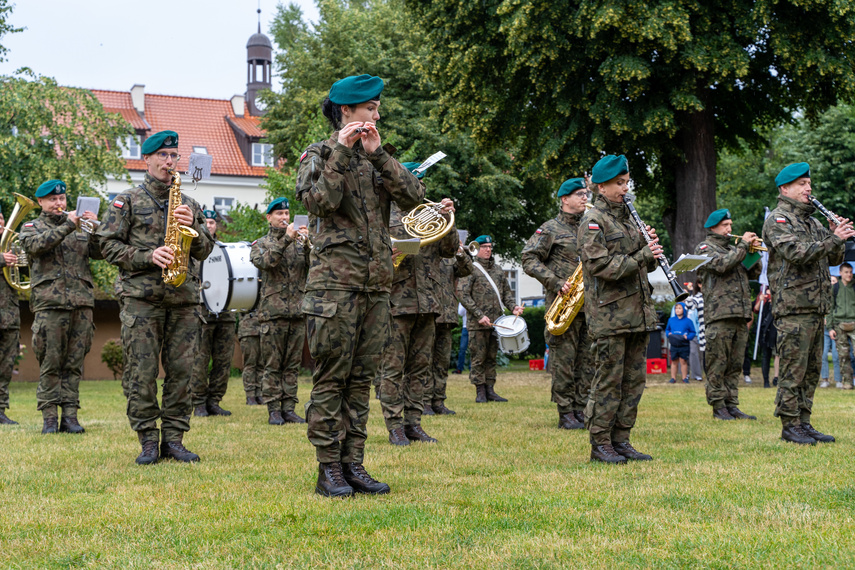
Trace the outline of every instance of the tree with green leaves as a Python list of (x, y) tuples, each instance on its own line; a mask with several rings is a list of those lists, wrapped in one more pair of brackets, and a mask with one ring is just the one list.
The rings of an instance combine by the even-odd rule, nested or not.
[(798, 108), (810, 119), (839, 100), (851, 98), (855, 90), (855, 4), (838, 0), (707, 0), (618, 0), (555, 2), (544, 0), (487, 0), (476, 2), (403, 0), (413, 13), (413, 21), (426, 32), (427, 53), (419, 67), (438, 90), (440, 109), (447, 121), (470, 129), (482, 148), (518, 148), (517, 160), (530, 169), (541, 169), (550, 176), (589, 169), (603, 153), (626, 153), (640, 193), (658, 193), (664, 197), (663, 218), (677, 254), (691, 250), (702, 237), (705, 218), (716, 206), (716, 149), (733, 146), (740, 140), (754, 148), (764, 143), (755, 128), (787, 123)]

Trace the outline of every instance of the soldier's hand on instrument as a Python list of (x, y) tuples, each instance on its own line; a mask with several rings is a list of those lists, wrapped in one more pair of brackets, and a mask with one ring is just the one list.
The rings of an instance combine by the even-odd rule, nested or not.
[(741, 239), (747, 244), (749, 244), (749, 245), (756, 240), (758, 240), (758, 236), (753, 232), (748, 231), (744, 233)]
[(836, 340), (836, 335), (837, 337), (836, 331), (833, 329), (832, 328), (829, 332), (829, 338), (832, 340)]
[(17, 256), (13, 253), (9, 252), (5, 252), (3, 255), (5, 262), (7, 266), (11, 266), (17, 264)]
[(523, 315), (524, 309), (522, 306), (515, 306), (512, 311), (514, 315), (519, 316)]
[(658, 239), (656, 233), (655, 228), (652, 227), (648, 225), (647, 224), (646, 228), (648, 235), (649, 233), (650, 238), (654, 240)]
[[(339, 132), (338, 142), (343, 145), (352, 148), (356, 141), (361, 139), (366, 133), (363, 128), (364, 123), (358, 121), (349, 123), (342, 128)], [(358, 128), (360, 132), (356, 132)]]
[(572, 281), (568, 279), (562, 286), (560, 290), (560, 294), (563, 295), (567, 293), (572, 287)]
[(483, 326), (492, 326), (492, 324), (489, 318), (485, 315), (480, 318), (478, 322)]
[(662, 258), (664, 255), (662, 246), (658, 242), (658, 238), (649, 244), (649, 249), (650, 247), (651, 252), (655, 258)]
[(832, 228), (833, 233), (845, 241), (846, 240), (854, 235), (855, 235), (855, 230), (853, 230), (853, 223), (847, 218), (841, 219), (841, 224), (836, 226), (837, 227)]
[(381, 138), (375, 124), (374, 123), (366, 122), (363, 127), (366, 131), (362, 133), (362, 142), (365, 152), (372, 153), (380, 147), (381, 143)]
[(445, 198), (440, 201), (441, 206), (440, 213), (443, 214), (447, 214), (455, 211), (455, 207), (453, 202), (450, 198)]
[(179, 224), (187, 226), (192, 226), (194, 221), (193, 213), (189, 206), (185, 204), (183, 204), (176, 207), (173, 213), (175, 219)]
[(84, 219), (94, 220), (98, 218), (96, 214), (92, 212), (87, 210), (88, 211), (85, 211), (82, 217)]
[(174, 260), (174, 254), (172, 249), (167, 246), (162, 246), (153, 251), (152, 256), (152, 260), (154, 264), (162, 268), (167, 268)]
[(298, 231), (295, 229), (293, 224), (288, 224), (285, 228), (286, 232), (286, 235), (293, 240), (296, 240)]
[(68, 219), (74, 223), (75, 225), (79, 225), (80, 216), (77, 216), (76, 211), (69, 211), (67, 212), (66, 212)]

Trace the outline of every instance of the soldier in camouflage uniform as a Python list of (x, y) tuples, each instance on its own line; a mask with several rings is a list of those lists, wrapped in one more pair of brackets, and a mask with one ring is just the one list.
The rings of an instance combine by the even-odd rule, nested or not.
[[(19, 352), (20, 316), (17, 291), (10, 286), (5, 278), (0, 278), (0, 424), (14, 425), (18, 423), (7, 417), (6, 411), (9, 407), (9, 385), (11, 381), (15, 360)], [(0, 269), (17, 264), (18, 258), (14, 253), (7, 252), (0, 255)], [(2, 233), (4, 222), (2, 215), (0, 215), (0, 233)]]
[[(162, 131), (146, 138), (141, 149), (148, 170), (142, 185), (124, 192), (112, 201), (98, 230), (104, 257), (119, 268), (122, 282), (121, 312), (123, 353), (129, 389), (127, 412), (131, 427), (137, 434), (143, 450), (135, 461), (139, 464), (152, 464), (158, 461), (158, 441), (162, 439), (160, 456), (186, 462), (199, 461), (199, 456), (183, 447), (183, 436), (190, 428), (192, 405), (189, 386), (199, 342), (200, 329), (198, 265), (211, 253), (214, 243), (206, 228), (201, 209), (196, 201), (184, 194), (173, 212), (174, 221), (193, 228), (199, 235), (191, 241), (187, 279), (178, 287), (163, 282), (162, 271), (176, 259), (172, 249), (164, 244), (172, 178), (171, 171), (179, 169), (178, 136), (172, 131)], [(162, 361), (165, 373), (163, 385), (162, 405), (158, 406), (157, 391), (158, 360)]]
[(379, 97), (384, 84), (380, 78), (365, 75), (346, 78), (333, 85), (321, 108), (335, 130), (328, 140), (311, 145), (301, 157), (296, 193), (309, 212), (309, 234), (312, 244), (306, 294), (302, 308), (307, 317), (307, 335), (310, 352), (315, 361), (311, 398), (307, 406), (308, 438), (316, 448), (319, 470), (316, 492), (326, 496), (348, 496), (354, 492), (389, 493), (389, 486), (372, 479), (363, 466), (370, 388), (383, 347), (389, 336), (389, 298), (393, 273), (389, 228), (391, 202), (408, 211), (423, 201), (425, 186), (392, 156), (393, 146), (383, 146), (375, 123), (379, 118)]
[[(61, 180), (51, 180), (42, 184), (35, 194), (42, 211), (37, 219), (22, 226), (19, 238), (22, 247), (29, 259), (31, 289), (30, 308), (34, 312), (33, 333), (33, 348), (40, 365), (40, 375), (37, 396), (38, 409), (42, 412), (44, 424), (42, 433), (65, 432), (79, 434), (85, 431), (76, 418), (79, 405), (79, 384), (82, 374), (84, 357), (90, 350), (94, 329), (93, 312), (94, 300), (94, 286), (88, 258), (103, 259), (97, 241), (92, 235), (77, 230), (80, 217), (73, 211), (66, 213), (66, 186)], [(81, 218), (97, 219), (96, 213), (86, 211)], [(62, 407), (62, 419), (58, 422), (58, 407)]]
[[(546, 291), (546, 306), (551, 307), (556, 297), (567, 293), (571, 288), (569, 280), (580, 261), (578, 248), (576, 243), (580, 219), (586, 208), (588, 190), (584, 178), (573, 178), (564, 182), (559, 188), (557, 195), (561, 202), (558, 216), (544, 223), (528, 241), (522, 253), (522, 263), (525, 272), (539, 281)], [(559, 420), (558, 427), (562, 429), (584, 429), (584, 413), (593, 376), (593, 362), (590, 346), (590, 339), (584, 311), (580, 311), (564, 334), (556, 336), (545, 330), (545, 340), (550, 349), (549, 366), (552, 377), (552, 402), (557, 404)]]
[(309, 249), (298, 236), (298, 230), (305, 231), (306, 227), (296, 228), (290, 223), (289, 201), (285, 198), (278, 198), (270, 203), (267, 209), (267, 218), (270, 228), (267, 235), (253, 242), (250, 257), (253, 264), (261, 270), (261, 286), (258, 310), (261, 333), (260, 343), (263, 366), (262, 386), (263, 402), (267, 405), (269, 416), (268, 423), (272, 425), (283, 425), (287, 423), (302, 424), (306, 421), (295, 413), (298, 386), (297, 381), (305, 338), (305, 319), (302, 313), (301, 306), (304, 294), (309, 260)]
[(649, 246), (632, 220), (623, 199), (627, 192), (630, 179), (627, 160), (624, 156), (609, 155), (600, 160), (593, 169), (591, 180), (600, 190), (592, 208), (585, 213), (580, 222), (577, 243), (582, 258), (585, 295), (584, 306), (590, 333), (593, 341), (596, 370), (585, 412), (585, 421), (592, 445), (591, 460), (612, 463), (624, 463), (628, 460), (651, 460), (652, 456), (636, 451), (630, 443), (630, 433), (636, 421), (638, 405), (644, 390), (646, 374), (645, 354), (650, 332), (658, 329), (658, 319), (654, 309), (647, 274), (656, 267), (656, 257), (662, 253), (653, 229), (648, 230), (653, 240)]
[(769, 250), (768, 272), (772, 294), (772, 308), (777, 334), (777, 353), (780, 358), (780, 375), (774, 415), (782, 420), (782, 439), (793, 443), (813, 445), (818, 441), (831, 442), (835, 439), (814, 429), (811, 423), (812, 404), (820, 373), (824, 330), (824, 317), (831, 305), (831, 289), (829, 265), (841, 264), (844, 258), (844, 241), (855, 234), (848, 219), (844, 219), (840, 225), (832, 225), (830, 231), (811, 215), (817, 211), (811, 200), (810, 170), (808, 163), (796, 163), (785, 167), (774, 180), (779, 190), (778, 206), (768, 216), (763, 227), (763, 239)]
[[(498, 350), (498, 341), (493, 328), (493, 322), (501, 316), (505, 307), (513, 307), (513, 314), (520, 316), (524, 308), (516, 305), (514, 295), (500, 265), (496, 263), (492, 255), (492, 237), (483, 234), (474, 240), (480, 244), (471, 275), (459, 281), (457, 291), (460, 302), (467, 310), (467, 326), (469, 330), (471, 362), (470, 371), (470, 381), (476, 388), (476, 402), (480, 403), (508, 401), (496, 393), (494, 387), (496, 380), (496, 361)], [(484, 273), (489, 274), (501, 294), (501, 299), (497, 296), (497, 292)]]
[(460, 243), (461, 246), (454, 258), (440, 258), (438, 277), (435, 282), (441, 312), (437, 315), (432, 360), (432, 377), (429, 381), (424, 400), (426, 415), (452, 415), (456, 413), (445, 405), (447, 380), (453, 339), (453, 331), (458, 326), (457, 301), (455, 295), (457, 283), (459, 279), (470, 275), (473, 269), (471, 257)]
[[(223, 311), (219, 313), (212, 313), (201, 303), (200, 308), (201, 329), (200, 333), (199, 350), (196, 356), (190, 387), (195, 416), (204, 417), (211, 415), (222, 416), (230, 416), (231, 412), (222, 408), (219, 404), (227, 392), (236, 337), (236, 313), (231, 311)], [(203, 210), (207, 232), (217, 241), (218, 214), (212, 210)], [(218, 247), (211, 251), (222, 251)]]
[[(706, 372), (707, 376), (706, 393), (708, 403), (713, 409), (713, 417), (720, 420), (745, 419), (756, 420), (755, 416), (747, 415), (738, 408), (738, 383), (742, 374), (742, 363), (748, 340), (747, 322), (752, 318), (752, 305), (748, 279), (759, 277), (759, 254), (748, 255), (749, 245), (760, 240), (754, 232), (745, 232), (736, 245), (729, 236), (732, 230), (732, 222), (729, 210), (719, 209), (710, 214), (704, 226), (708, 230), (705, 239), (696, 246), (694, 254), (707, 256), (711, 259), (698, 270), (698, 277), (701, 282), (705, 300), (704, 311), (706, 343)], [(751, 263), (750, 271), (744, 266)]]
[(832, 302), (827, 321), (830, 339), (836, 343), (841, 370), (842, 388), (850, 391), (853, 387), (853, 370), (850, 356), (852, 348), (852, 341), (855, 341), (855, 285), (853, 285), (853, 269), (851, 264), (845, 262), (839, 267), (840, 277), (839, 282), (833, 285)]
[(246, 405), (254, 406), (263, 404), (261, 379), (263, 372), (263, 367), (261, 359), (260, 336), (261, 332), (257, 312), (252, 311), (241, 315), (238, 327), (238, 335), (243, 361), (242, 379), (246, 397)]
[[(421, 428), (421, 416), (424, 409), (424, 396), (432, 373), (431, 364), (436, 317), (441, 312), (435, 279), (439, 277), (439, 259), (453, 257), (460, 245), (456, 230), (454, 226), (440, 241), (425, 246), (415, 255), (405, 255), (394, 274), (390, 299), (392, 323), (389, 345), (384, 349), (380, 395), (380, 400), (391, 445), (407, 446), (412, 441), (437, 442)], [(407, 239), (411, 237), (404, 228), (402, 217), (407, 214), (393, 204), (390, 225), (390, 233), (394, 239)], [(449, 198), (441, 201), (443, 214), (454, 211), (453, 203)], [(406, 168), (415, 168), (418, 163), (403, 163)]]

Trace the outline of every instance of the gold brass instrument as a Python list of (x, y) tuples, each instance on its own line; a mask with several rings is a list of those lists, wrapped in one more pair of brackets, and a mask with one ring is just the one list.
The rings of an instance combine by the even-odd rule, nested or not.
[(468, 244), (467, 249), (468, 253), (472, 256), (476, 256), (480, 249), (480, 243), (476, 241), (473, 241)]
[[(100, 221), (87, 219), (80, 217), (77, 223), (77, 228), (82, 231), (89, 234), (95, 234), (95, 233), (100, 225)], [(62, 214), (68, 214), (67, 210), (60, 209), (59, 212)]]
[[(763, 243), (761, 239), (756, 241), (752, 241), (749, 245), (748, 253), (753, 253), (759, 252), (767, 252), (768, 250)], [(738, 243), (742, 238), (742, 236), (731, 234), (727, 234), (728, 237), (735, 238), (735, 242)]]
[(186, 279), (189, 263), (190, 248), (192, 240), (199, 236), (198, 232), (188, 226), (180, 225), (174, 216), (175, 209), (182, 204), (181, 181), (179, 173), (175, 170), (171, 170), (172, 182), (169, 188), (169, 199), (166, 226), (166, 233), (164, 245), (172, 249), (174, 256), (173, 262), (162, 271), (163, 282), (179, 288)]
[(16, 200), (16, 203), (0, 237), (0, 253), (14, 253), (17, 257), (17, 263), (11, 266), (7, 265), (3, 268), (4, 277), (12, 288), (27, 295), (31, 286), (28, 268), (28, 259), (18, 240), (18, 232), (14, 230), (32, 210), (37, 207), (37, 203), (18, 193), (13, 193)]
[[(419, 205), (401, 219), (405, 230), (410, 235), (420, 239), (419, 247), (423, 247), (439, 240), (448, 234), (454, 224), (454, 212), (450, 211), (448, 220), (440, 211), (444, 207), (441, 203), (427, 202)], [(397, 270), (406, 255), (400, 252), (393, 261), (393, 266)]]
[(563, 334), (569, 327), (582, 308), (584, 301), (584, 289), (581, 260), (569, 280), (571, 287), (566, 293), (558, 295), (545, 315), (547, 330), (553, 335), (558, 336)]

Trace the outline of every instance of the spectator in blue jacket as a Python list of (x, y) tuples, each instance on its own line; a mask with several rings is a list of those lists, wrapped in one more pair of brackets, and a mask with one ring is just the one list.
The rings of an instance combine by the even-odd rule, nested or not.
[(688, 318), (688, 313), (684, 303), (680, 302), (675, 305), (675, 316), (669, 318), (666, 328), (666, 336), (670, 345), (671, 365), (671, 376), (670, 383), (676, 383), (677, 367), (679, 362), (682, 379), (684, 383), (689, 383), (689, 368), (687, 362), (690, 356), (690, 341), (695, 338), (696, 332), (692, 320)]

